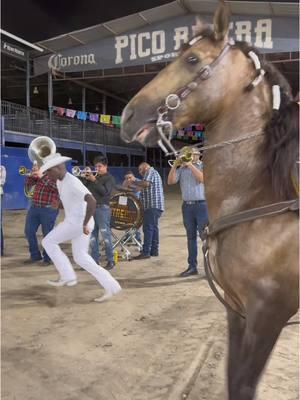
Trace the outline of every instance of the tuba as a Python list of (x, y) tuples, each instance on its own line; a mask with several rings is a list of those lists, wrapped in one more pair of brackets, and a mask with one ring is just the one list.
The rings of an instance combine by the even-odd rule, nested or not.
[[(32, 163), (41, 166), (43, 163), (45, 158), (48, 156), (56, 153), (56, 146), (54, 142), (51, 138), (44, 136), (39, 136), (32, 141), (28, 149), (28, 156)], [(35, 184), (29, 188), (25, 185), (24, 188), (24, 193), (27, 198), (32, 198), (34, 192)], [(31, 170), (23, 166), (19, 166), (19, 174), (25, 176), (31, 176)]]
[(51, 138), (44, 136), (39, 136), (32, 141), (28, 149), (28, 155), (29, 159), (33, 162), (37, 162), (40, 167), (43, 163), (44, 159), (48, 156), (56, 153), (56, 146), (54, 142)]
[(193, 153), (191, 148), (187, 146), (184, 146), (177, 154), (176, 159), (174, 160), (168, 160), (168, 164), (172, 167), (177, 167), (181, 166), (182, 163), (187, 162), (191, 162), (193, 159)]

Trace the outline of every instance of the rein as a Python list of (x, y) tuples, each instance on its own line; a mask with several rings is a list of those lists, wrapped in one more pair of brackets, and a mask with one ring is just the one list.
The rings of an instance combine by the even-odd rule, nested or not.
[[(228, 296), (234, 305), (235, 303), (236, 309), (231, 306), (220, 293), (215, 284), (215, 282), (221, 287), (222, 287), (216, 278), (212, 270), (209, 257), (209, 248), (208, 239), (215, 236), (219, 233), (235, 225), (242, 223), (253, 221), (259, 218), (263, 218), (278, 215), (290, 211), (299, 211), (299, 199), (294, 199), (289, 201), (279, 202), (228, 215), (218, 219), (206, 227), (203, 232), (203, 247), (202, 247), (204, 258), (204, 267), (209, 286), (217, 298), (226, 308), (240, 316), (241, 318), (245, 319), (245, 316), (241, 312), (237, 311), (240, 307), (232, 297)], [(298, 324), (300, 322), (287, 322), (286, 325)]]

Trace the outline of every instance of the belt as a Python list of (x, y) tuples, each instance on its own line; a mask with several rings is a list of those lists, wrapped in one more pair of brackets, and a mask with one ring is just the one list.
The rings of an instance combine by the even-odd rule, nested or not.
[(187, 205), (191, 205), (201, 203), (206, 201), (204, 200), (198, 200), (194, 201), (183, 201), (183, 203)]

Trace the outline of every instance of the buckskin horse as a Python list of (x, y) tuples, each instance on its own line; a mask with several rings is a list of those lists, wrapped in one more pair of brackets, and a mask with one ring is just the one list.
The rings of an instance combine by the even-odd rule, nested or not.
[(121, 136), (126, 142), (138, 141), (144, 145), (149, 146), (159, 143), (163, 149), (175, 151), (169, 139), (172, 128), (179, 128), (201, 120), (206, 126), (206, 135), (203, 158), (206, 194), (210, 224), (207, 230), (207, 246), (209, 253), (211, 275), (224, 291), (228, 320), (229, 342), (227, 371), (228, 379), (228, 396), (230, 400), (249, 400), (254, 399), (259, 378), (282, 329), (298, 309), (298, 202), (294, 182), (297, 177), (298, 135), (298, 105), (292, 99), (291, 90), (285, 78), (252, 47), (244, 42), (235, 42), (228, 38), (229, 16), (227, 5), (222, 1), (214, 15), (212, 27), (200, 22), (197, 34), (182, 49), (177, 59), (171, 63), (133, 97), (124, 110), (122, 116)]

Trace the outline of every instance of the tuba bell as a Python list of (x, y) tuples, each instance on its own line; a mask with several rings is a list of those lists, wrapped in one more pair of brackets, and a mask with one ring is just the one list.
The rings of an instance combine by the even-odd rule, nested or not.
[[(28, 149), (28, 156), (32, 163), (36, 164), (40, 167), (43, 163), (44, 159), (48, 156), (56, 153), (56, 146), (53, 140), (48, 137), (44, 136), (39, 136), (32, 141)], [(32, 198), (34, 191), (35, 185), (28, 187), (25, 184), (24, 189), (24, 193), (27, 198)], [(30, 176), (32, 171), (24, 166), (19, 166), (19, 174), (23, 176)]]
[(172, 167), (178, 167), (182, 164), (186, 162), (191, 162), (193, 159), (193, 153), (191, 148), (187, 146), (184, 146), (177, 154), (176, 159), (174, 160), (168, 160), (168, 164)]
[(44, 159), (48, 156), (56, 153), (56, 146), (53, 140), (46, 136), (39, 136), (32, 141), (28, 149), (28, 155), (29, 159), (33, 162), (37, 162), (40, 167), (43, 163)]

